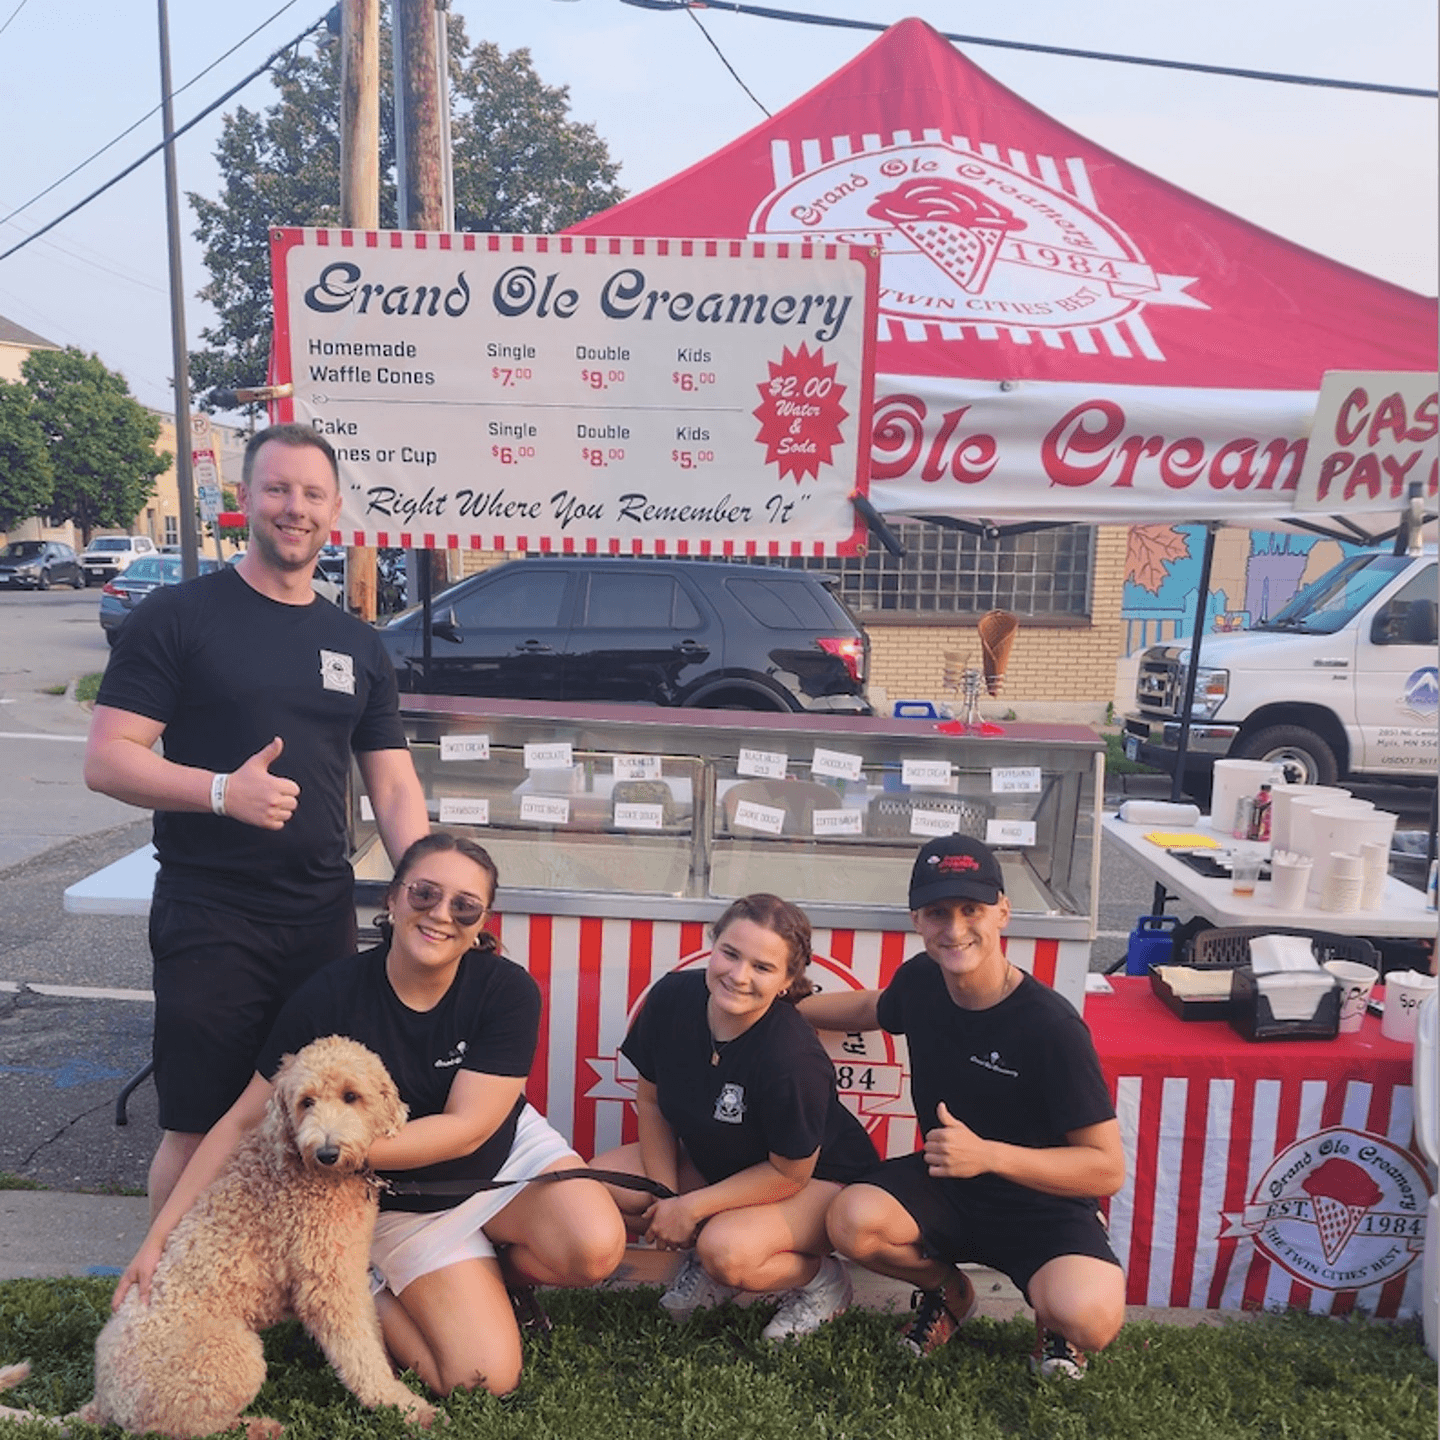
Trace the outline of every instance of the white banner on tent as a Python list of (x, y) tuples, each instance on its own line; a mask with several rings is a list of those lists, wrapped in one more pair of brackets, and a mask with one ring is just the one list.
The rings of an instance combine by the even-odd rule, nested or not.
[(1324, 374), (1304, 468), (1300, 477), (1295, 504), (1297, 510), (1337, 513), (1373, 509), (1378, 501), (1397, 511), (1403, 507), (1411, 484), (1420, 483), (1422, 496), (1433, 505), (1437, 490), (1437, 422), (1440, 418), (1440, 395), (1434, 373), (1337, 371)]
[(289, 415), (326, 433), (339, 455), (343, 502), (337, 538), (351, 544), (626, 553), (811, 555), (848, 552), (863, 534), (849, 497), (866, 489), (878, 259), (847, 246), (768, 242), (631, 239), (285, 229), (272, 232), (279, 379), (295, 385)]
[(1080, 523), (1172, 523), (1202, 517), (1260, 524), (1289, 514), (1306, 453), (1306, 435), (1315, 404), (1315, 392), (1108, 386), (1030, 381), (964, 381), (939, 378), (879, 375), (872, 435), (871, 501), (886, 515), (958, 514), (999, 523), (1042, 519)]

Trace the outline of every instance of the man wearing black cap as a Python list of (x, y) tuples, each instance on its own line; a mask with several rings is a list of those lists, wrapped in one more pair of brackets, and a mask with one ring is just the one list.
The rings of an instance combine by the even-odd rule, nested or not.
[(1095, 1197), (1114, 1193), (1124, 1181), (1124, 1163), (1118, 1124), (1087, 1028), (1067, 1001), (1008, 962), (1000, 938), (1011, 913), (1000, 865), (992, 850), (975, 840), (953, 834), (927, 843), (914, 863), (909, 894), (913, 923), (926, 948), (902, 964), (885, 990), (815, 995), (797, 1007), (817, 1028), (852, 1032), (880, 1028), (907, 1037), (913, 1106), (924, 1138), (924, 1151), (892, 1161), (839, 1195), (828, 1214), (829, 1235), (839, 1252), (875, 1271), (916, 1285), (916, 1316), (900, 1338), (916, 1356), (941, 1346), (976, 1310), (975, 1292), (959, 1262), (983, 1263), (1009, 1275), (1035, 1309), (1039, 1339), (1030, 1366), (1040, 1376), (1082, 1377), (1088, 1352), (1110, 1344), (1124, 1320), (1124, 1279), (1096, 1210)]

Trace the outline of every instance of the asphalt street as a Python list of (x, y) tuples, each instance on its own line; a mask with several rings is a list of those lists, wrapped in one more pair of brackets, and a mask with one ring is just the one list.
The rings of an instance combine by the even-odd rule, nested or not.
[[(65, 887), (147, 843), (149, 816), (85, 789), (80, 769), (89, 713), (73, 700), (73, 682), (84, 674), (102, 670), (109, 654), (97, 618), (97, 592), (54, 590), (43, 594), (0, 592), (0, 1169), (60, 1190), (140, 1190), (157, 1137), (153, 1087), (144, 1083), (130, 1101), (128, 1126), (114, 1125), (115, 1099), (124, 1081), (147, 1062), (152, 1012), (146, 923), (140, 918), (68, 915), (62, 906)], [(1101, 971), (1124, 954), (1129, 930), (1149, 909), (1154, 886), (1127, 857), (1107, 846), (1102, 855), (1099, 931), (1091, 967)], [(1403, 810), (1401, 827), (1426, 823), (1415, 794), (1390, 788), (1368, 792), (1379, 804)], [(1135, 788), (1165, 794), (1161, 780)]]

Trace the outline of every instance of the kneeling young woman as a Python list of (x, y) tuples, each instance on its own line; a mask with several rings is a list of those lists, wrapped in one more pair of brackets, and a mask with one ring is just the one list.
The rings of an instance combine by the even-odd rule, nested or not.
[(654, 984), (621, 1049), (640, 1074), (637, 1095), (640, 1140), (596, 1159), (596, 1167), (646, 1176), (677, 1192), (676, 1198), (653, 1201), (636, 1191), (613, 1192), (632, 1229), (662, 1248), (684, 1251), (680, 1269), (660, 1303), (677, 1322), (740, 1292), (788, 1292), (764, 1334), (774, 1341), (808, 1334), (847, 1306), (852, 1296), (848, 1272), (831, 1254), (824, 1216), (837, 1192), (879, 1163), (873, 1146), (859, 1122), (838, 1099), (833, 1065), (811, 1028), (792, 1006), (812, 989), (804, 973), (811, 957), (810, 925), (802, 910), (772, 894), (754, 894), (735, 901), (711, 928), (713, 947), (705, 969), (672, 973)]
[[(531, 1186), (522, 1182), (541, 1174), (582, 1165), (565, 1140), (527, 1103), (522, 1092), (538, 1041), (540, 995), (533, 978), (499, 954), (494, 938), (481, 928), (494, 898), (497, 871), (489, 855), (472, 841), (438, 832), (416, 841), (403, 855), (387, 892), (382, 945), (319, 970), (285, 1005), (260, 1055), (250, 1087), (205, 1138), (117, 1288), (117, 1302), (132, 1282), (145, 1289), (170, 1230), (217, 1173), (241, 1136), (262, 1119), (281, 1058), (321, 1035), (343, 1034), (368, 1046), (384, 1060), (410, 1113), (400, 1134), (374, 1142), (369, 1162), (395, 1189), (383, 1194), (370, 1261), (384, 1283), (375, 1299), (391, 1356), (440, 1394), (480, 1386), (501, 1395), (519, 1383), (521, 1340), (507, 1285), (585, 1286), (609, 1276), (622, 1258), (626, 1231), (604, 1186), (586, 1179)], [(464, 1195), (465, 1186), (497, 1179), (521, 1184)]]

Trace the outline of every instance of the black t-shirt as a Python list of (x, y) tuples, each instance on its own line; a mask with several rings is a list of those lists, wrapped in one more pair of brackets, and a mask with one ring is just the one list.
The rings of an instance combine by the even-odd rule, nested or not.
[(188, 766), (231, 773), (279, 734), (285, 748), (269, 769), (300, 784), (298, 809), (283, 828), (274, 832), (205, 813), (155, 812), (154, 839), (160, 865), (156, 895), (196, 901), (259, 919), (298, 923), (327, 921), (353, 902), (345, 808), (351, 753), (405, 748), (393, 668), (373, 629), (319, 598), (304, 606), (283, 604), (260, 595), (227, 565), (216, 572), (150, 594), (121, 629), (96, 702), (164, 723), (163, 750), (167, 759)]
[[(256, 1071), (272, 1080), (283, 1057), (319, 1037), (338, 1033), (366, 1045), (385, 1062), (412, 1119), (443, 1113), (456, 1070), (511, 1077), (527, 1077), (536, 1050), (541, 1004), (539, 987), (524, 969), (493, 952), (472, 950), (464, 956), (451, 987), (436, 1006), (424, 1012), (409, 1009), (395, 993), (385, 972), (386, 945), (326, 965), (287, 1001), (257, 1060)], [(524, 1099), (523, 1094), (502, 1126), (471, 1154), (391, 1175), (396, 1180), (492, 1180), (509, 1154)], [(451, 1208), (466, 1197), (382, 1196), (382, 1208), (427, 1211)]]
[[(937, 1104), (943, 1100), (951, 1114), (983, 1138), (1031, 1148), (1064, 1146), (1069, 1132), (1114, 1118), (1114, 1109), (1087, 1026), (1064, 997), (1027, 975), (1008, 997), (986, 1010), (965, 1010), (952, 1001), (939, 966), (923, 952), (906, 960), (879, 998), (877, 1015), (884, 1030), (906, 1036), (910, 1062), (912, 1102), (922, 1134), (937, 1126)], [(1033, 1193), (997, 1175), (984, 1175), (968, 1183), (992, 1192), (1002, 1202), (1016, 1192)]]
[(721, 1047), (718, 1064), (712, 1064), (711, 1036), (705, 1012), (708, 994), (702, 970), (665, 975), (651, 990), (621, 1048), (642, 1076), (656, 1086), (660, 1110), (706, 1182), (713, 1184), (775, 1155), (800, 1160), (821, 1149), (813, 1177), (847, 1182), (858, 1178), (879, 1163), (876, 1152), (862, 1126), (838, 1098), (833, 1065), (812, 1028), (786, 1002), (778, 1002), (747, 1031)]

